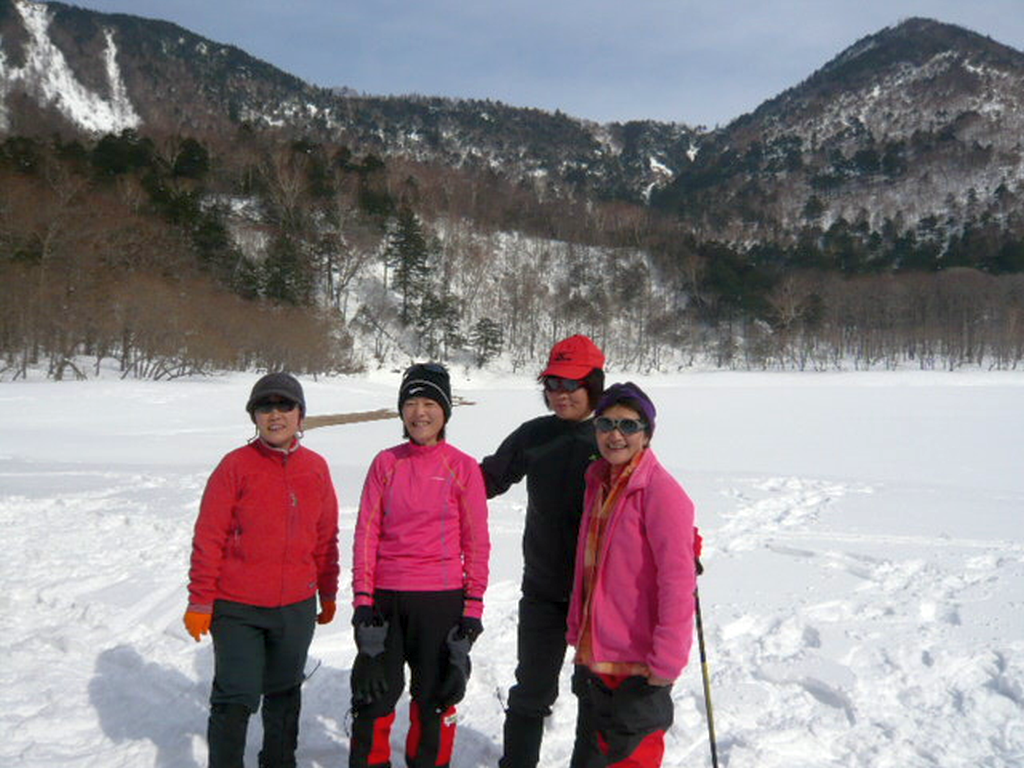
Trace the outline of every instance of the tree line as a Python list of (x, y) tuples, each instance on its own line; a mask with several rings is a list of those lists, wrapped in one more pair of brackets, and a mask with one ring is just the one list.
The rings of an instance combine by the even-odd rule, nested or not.
[(534, 371), (554, 339), (576, 332), (587, 332), (605, 348), (613, 368), (650, 371), (704, 364), (741, 368), (924, 367), (1018, 367), (1024, 354), (1024, 292), (1018, 254), (1010, 248), (997, 263), (890, 260), (881, 265), (841, 231), (816, 233), (787, 246), (764, 243), (743, 249), (699, 237), (679, 220), (638, 206), (556, 195), (545, 185), (513, 183), (494, 172), (443, 167), (243, 128), (229, 139), (139, 135), (131, 130), (90, 141), (9, 137), (0, 144), (0, 377), (15, 378), (41, 367), (53, 378), (94, 375), (104, 364), (132, 377), (165, 378), (230, 369), (287, 369), (309, 374), (345, 372), (427, 356), (472, 368), (499, 358), (516, 370)]

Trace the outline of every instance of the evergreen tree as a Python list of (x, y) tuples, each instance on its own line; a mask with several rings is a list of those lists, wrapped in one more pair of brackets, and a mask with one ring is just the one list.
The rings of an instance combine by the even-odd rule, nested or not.
[(263, 267), (263, 291), (265, 297), (277, 302), (298, 306), (306, 306), (312, 303), (313, 279), (308, 261), (302, 251), (301, 242), (281, 233), (275, 238), (268, 251)]
[(386, 265), (394, 270), (394, 284), (402, 295), (401, 322), (407, 326), (414, 318), (414, 298), (422, 289), (427, 274), (428, 248), (421, 224), (413, 211), (407, 207), (402, 207), (399, 212), (394, 229), (390, 235), (385, 255)]
[(451, 349), (463, 346), (465, 340), (458, 331), (462, 314), (459, 300), (449, 292), (438, 294), (429, 289), (423, 296), (416, 319), (416, 328), (419, 334), (421, 347), (428, 357), (439, 359), (447, 359)]
[(503, 348), (503, 332), (501, 324), (486, 316), (475, 323), (471, 332), (471, 342), (474, 349), (478, 367), (482, 367), (493, 358), (500, 354)]

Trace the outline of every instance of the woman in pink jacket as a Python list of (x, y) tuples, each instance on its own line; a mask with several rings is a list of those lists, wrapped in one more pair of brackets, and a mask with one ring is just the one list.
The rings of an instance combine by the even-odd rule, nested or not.
[(483, 629), (480, 621), (488, 575), (489, 544), (486, 493), (477, 461), (445, 442), (445, 427), (452, 410), (448, 371), (438, 364), (417, 364), (406, 370), (400, 388), (398, 404), (407, 442), (381, 452), (372, 462), (364, 486), (354, 539), (353, 560), (354, 618), (358, 652), (351, 676), (353, 719), (349, 765), (353, 768), (390, 766), (390, 733), (396, 706), (404, 686), (404, 666), (411, 667), (410, 729), (406, 740), (405, 759), (407, 766), (448, 766), (455, 740), (455, 704), (462, 698), (469, 675), (469, 649)]
[(695, 585), (694, 506), (686, 493), (664, 468), (649, 447), (655, 424), (656, 409), (645, 393), (634, 383), (615, 384), (605, 392), (595, 411), (596, 437), (602, 458), (589, 467), (568, 623), (568, 640), (576, 649), (573, 688), (581, 703), (572, 768), (624, 765), (654, 768), (660, 765), (664, 751), (664, 734), (673, 722), (672, 684), (686, 665), (692, 641)]

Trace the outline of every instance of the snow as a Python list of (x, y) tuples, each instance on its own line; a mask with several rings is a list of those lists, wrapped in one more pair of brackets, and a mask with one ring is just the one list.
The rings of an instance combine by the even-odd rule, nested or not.
[[(1019, 766), (1024, 764), (1024, 483), (1019, 446), (1024, 430), (1024, 375), (1017, 373), (748, 374), (711, 372), (637, 379), (660, 406), (654, 449), (694, 498), (706, 544), (700, 587), (721, 766), (766, 768)], [(181, 626), (192, 524), (204, 482), (217, 460), (252, 433), (242, 406), (255, 376), (238, 374), (208, 379), (158, 383), (101, 379), (83, 382), (21, 382), (0, 384), (0, 516), (7, 552), (1, 563), (0, 765), (27, 768), (193, 767), (205, 765), (205, 718), (212, 668), (210, 640), (195, 645)], [(512, 680), (525, 489), (520, 485), (491, 503), (492, 579), (453, 765), (494, 766), (500, 754), (502, 701)], [(336, 766), (346, 762), (348, 681), (354, 650), (346, 608), (331, 625), (317, 629), (310, 666), (321, 663), (305, 684), (299, 765)], [(457, 408), (448, 435), (455, 445), (481, 457), (522, 421), (540, 413), (540, 396), (531, 380), (494, 373), (457, 378), (454, 391), (472, 403)], [(401, 439), (397, 420), (311, 429), (304, 441), (329, 459), (342, 506), (342, 551), (345, 570), (361, 482), (374, 452)], [(674, 691), (676, 722), (668, 738), (665, 766), (710, 765), (697, 650)], [(397, 373), (304, 381), (311, 415), (393, 407)], [(566, 765), (571, 747), (574, 711), (566, 664), (561, 696), (544, 739), (543, 765)], [(403, 701), (394, 733), (397, 765), (408, 720)], [(254, 765), (261, 727), (252, 719), (249, 764)]]
[[(78, 81), (61, 50), (50, 40), (48, 31), (52, 14), (45, 4), (15, 0), (13, 5), (22, 17), (29, 39), (26, 48), (26, 60), (23, 67), (11, 67), (0, 52), (0, 81), (20, 84), (22, 88), (35, 94), (42, 104), (52, 105), (70, 120), (88, 131), (99, 133), (112, 133), (139, 126), (141, 121), (129, 99), (116, 59), (117, 53), (112, 31), (103, 30), (106, 43), (103, 58), (110, 94), (109, 99), (90, 90)], [(0, 130), (8, 123), (9, 118), (0, 106)]]

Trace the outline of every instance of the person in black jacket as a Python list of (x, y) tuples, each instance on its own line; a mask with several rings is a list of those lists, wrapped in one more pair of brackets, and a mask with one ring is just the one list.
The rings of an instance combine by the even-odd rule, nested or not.
[(598, 455), (592, 419), (593, 410), (603, 391), (605, 356), (587, 336), (576, 335), (554, 344), (547, 366), (537, 379), (543, 383), (545, 404), (552, 413), (523, 423), (501, 443), (497, 451), (480, 462), (489, 499), (502, 493), (526, 476), (528, 501), (523, 540), (524, 569), (518, 623), (516, 684), (510, 689), (504, 725), (504, 751), (499, 768), (535, 768), (539, 760), (544, 723), (558, 695), (558, 680), (566, 650), (567, 617), (584, 492), (584, 471)]

